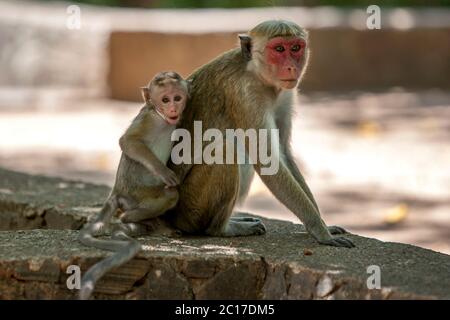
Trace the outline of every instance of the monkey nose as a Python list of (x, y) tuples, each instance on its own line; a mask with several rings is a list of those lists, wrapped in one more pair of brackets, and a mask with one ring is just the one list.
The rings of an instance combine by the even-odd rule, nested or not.
[(287, 68), (287, 72), (294, 78), (298, 78), (299, 76), (299, 72), (297, 67), (292, 66), (288, 66)]

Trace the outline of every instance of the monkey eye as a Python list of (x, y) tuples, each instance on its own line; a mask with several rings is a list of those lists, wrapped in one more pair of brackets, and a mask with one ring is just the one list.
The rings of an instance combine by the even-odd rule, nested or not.
[(162, 99), (163, 104), (164, 103), (167, 103), (171, 100), (169, 98), (165, 97)]
[(174, 97), (174, 99), (177, 103), (178, 102), (182, 100), (182, 97), (179, 95), (178, 95)]
[(296, 51), (300, 51), (301, 47), (300, 45), (296, 44), (297, 45), (293, 45), (291, 48), (291, 51), (298, 52)]
[(277, 52), (281, 52), (285, 51), (285, 48), (283, 46), (279, 45), (275, 47), (275, 49)]

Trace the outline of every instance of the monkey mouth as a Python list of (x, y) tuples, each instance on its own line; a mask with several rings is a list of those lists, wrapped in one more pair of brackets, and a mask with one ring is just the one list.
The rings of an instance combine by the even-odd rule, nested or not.
[(297, 85), (298, 81), (298, 79), (280, 79), (280, 86), (285, 89), (292, 89)]
[(171, 123), (172, 124), (177, 123), (179, 119), (179, 116), (178, 115), (176, 116), (167, 117), (167, 122)]
[(296, 79), (280, 79), (280, 81), (285, 82), (295, 82), (298, 80)]

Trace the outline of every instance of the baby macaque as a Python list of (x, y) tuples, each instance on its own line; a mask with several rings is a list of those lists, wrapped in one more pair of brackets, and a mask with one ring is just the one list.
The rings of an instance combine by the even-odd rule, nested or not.
[[(87, 299), (91, 294), (97, 281), (110, 270), (132, 259), (141, 250), (141, 245), (134, 237), (148, 233), (152, 227), (152, 222), (158, 223), (156, 218), (175, 206), (178, 200), (178, 192), (175, 187), (180, 183), (176, 174), (166, 166), (171, 153), (172, 147), (171, 135), (180, 119), (189, 96), (189, 83), (178, 74), (174, 72), (161, 72), (154, 77), (147, 87), (141, 88), (145, 104), (121, 138), (119, 142), (122, 152), (114, 186), (109, 196), (99, 214), (94, 221), (89, 223), (80, 231), (79, 240), (85, 245), (116, 252), (113, 255), (96, 264), (88, 270), (82, 279), (80, 294), (80, 299)], [(121, 223), (114, 227), (112, 233), (112, 239), (98, 239), (97, 237), (105, 234), (112, 217), (119, 209), (121, 213), (120, 218)]]

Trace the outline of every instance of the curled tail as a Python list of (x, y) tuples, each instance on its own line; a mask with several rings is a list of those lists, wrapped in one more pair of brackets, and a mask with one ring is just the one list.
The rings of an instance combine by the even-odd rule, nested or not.
[(105, 274), (112, 269), (121, 265), (130, 260), (140, 251), (141, 247), (138, 241), (130, 237), (122, 230), (120, 230), (114, 234), (114, 239), (98, 239), (97, 237), (105, 234), (105, 229), (109, 223), (113, 215), (119, 207), (119, 198), (115, 195), (111, 195), (105, 203), (97, 218), (93, 222), (86, 224), (80, 232), (78, 238), (80, 242), (87, 246), (105, 250), (114, 251), (115, 253), (107, 258), (99, 262), (90, 268), (83, 277), (81, 281), (81, 286), (79, 298), (84, 300), (89, 298), (95, 287), (96, 282)]

